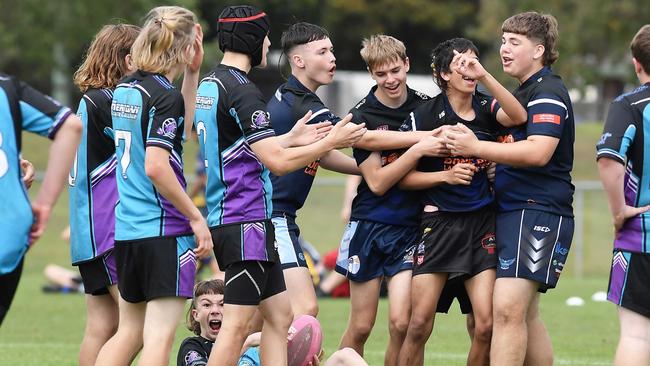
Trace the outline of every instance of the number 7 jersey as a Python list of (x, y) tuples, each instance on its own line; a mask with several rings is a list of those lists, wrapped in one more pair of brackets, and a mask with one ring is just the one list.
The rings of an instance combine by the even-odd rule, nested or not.
[(164, 149), (170, 152), (169, 162), (181, 186), (185, 189), (186, 183), (183, 174), (182, 147), (184, 106), (182, 94), (163, 76), (139, 70), (121, 81), (114, 93), (111, 108), (111, 113), (117, 160), (117, 183), (119, 195), (119, 201), (116, 207), (115, 241), (127, 241), (165, 236), (179, 236), (192, 234), (189, 222), (169, 201), (160, 194), (147, 176), (145, 170), (145, 156), (146, 148), (152, 146)]

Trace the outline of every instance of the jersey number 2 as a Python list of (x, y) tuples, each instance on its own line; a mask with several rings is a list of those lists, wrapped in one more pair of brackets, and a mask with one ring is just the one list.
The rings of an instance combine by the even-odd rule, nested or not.
[(124, 179), (127, 179), (127, 175), (126, 173), (130, 163), (131, 135), (131, 131), (121, 130), (115, 130), (115, 142), (116, 150), (119, 149), (120, 140), (124, 140), (124, 148), (122, 156), (120, 160), (120, 165), (122, 169), (122, 175)]

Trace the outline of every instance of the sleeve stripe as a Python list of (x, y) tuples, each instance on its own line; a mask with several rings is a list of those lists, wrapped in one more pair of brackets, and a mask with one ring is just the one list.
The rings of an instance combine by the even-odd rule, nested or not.
[(540, 99), (534, 100), (528, 103), (526, 107), (530, 107), (539, 104), (545, 104), (543, 103), (550, 104), (554, 104), (559, 106), (563, 108), (568, 111), (568, 110), (565, 104), (561, 102), (554, 99), (546, 98), (542, 98)]
[(275, 132), (271, 129), (267, 130), (247, 136), (246, 139), (249, 144), (259, 141), (263, 139), (275, 136)]
[(318, 111), (313, 113), (311, 117), (308, 121), (308, 122), (312, 120), (319, 115), (329, 112), (329, 109), (325, 108), (322, 109)]
[(151, 137), (147, 139), (147, 145), (152, 144), (162, 144), (169, 147), (169, 148), (173, 148), (173, 144), (165, 140), (164, 140)]
[(412, 131), (416, 131), (417, 130), (416, 125), (415, 117), (413, 112), (410, 113), (411, 125)]
[(85, 99), (91, 102), (96, 109), (97, 107), (97, 106), (94, 102), (88, 95), (84, 94), (83, 97)]
[(53, 139), (56, 134), (61, 126), (62, 126), (64, 121), (72, 114), (72, 112), (69, 108), (65, 107), (59, 111), (55, 117), (54, 122), (48, 134), (48, 138)]
[(650, 101), (650, 97), (648, 97), (632, 103), (629, 104), (631, 105), (635, 105), (648, 101)]
[(604, 156), (609, 156), (615, 158), (615, 160), (622, 161), (620, 162), (625, 162), (625, 158), (612, 150), (601, 150), (597, 152), (597, 158), (600, 158)]

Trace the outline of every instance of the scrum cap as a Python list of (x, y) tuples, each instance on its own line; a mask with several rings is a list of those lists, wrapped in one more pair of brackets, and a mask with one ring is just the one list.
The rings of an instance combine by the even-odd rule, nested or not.
[(251, 66), (256, 66), (261, 63), (262, 55), (263, 42), (269, 31), (270, 23), (268, 16), (264, 13), (252, 6), (244, 5), (226, 7), (219, 16), (217, 30), (219, 46), (222, 51), (228, 50), (245, 54), (251, 56)]

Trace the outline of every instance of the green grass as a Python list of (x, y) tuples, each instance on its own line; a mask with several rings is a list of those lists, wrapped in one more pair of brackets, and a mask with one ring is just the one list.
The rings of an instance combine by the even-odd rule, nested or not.
[[(552, 338), (557, 365), (604, 365), (611, 364), (618, 334), (617, 318), (613, 304), (592, 302), (589, 298), (594, 292), (606, 290), (611, 248), (612, 233), (608, 210), (602, 192), (589, 192), (585, 194), (584, 229), (584, 278), (580, 279), (574, 277), (575, 252), (571, 253), (569, 262), (557, 289), (542, 297), (541, 311)], [(64, 193), (55, 208), (47, 231), (42, 239), (28, 253), (20, 286), (12, 307), (0, 331), (0, 365), (75, 365), (85, 321), (84, 296), (71, 294), (50, 295), (41, 292), (41, 286), (46, 283), (41, 271), (47, 263), (69, 264), (69, 248), (58, 236), (67, 223), (67, 195)], [(339, 217), (342, 189), (341, 185), (316, 185), (299, 217), (299, 223), (306, 238), (322, 252), (337, 246), (344, 227)], [(428, 344), (425, 364), (464, 365), (469, 343), (465, 330), (464, 319), (455, 309), (452, 314), (439, 316), (432, 336)], [(594, 158), (594, 146), (603, 128), (598, 124), (580, 124), (577, 130), (574, 180), (597, 179)], [(320, 319), (324, 329), (324, 347), (328, 354), (335, 350), (345, 327), (348, 315), (348, 301), (326, 299), (320, 301)], [(365, 356), (370, 365), (383, 364), (383, 351), (387, 343), (387, 303), (382, 299), (375, 328), (367, 344)], [(44, 168), (48, 146), (43, 139), (25, 136), (24, 148), (26, 158), (33, 160), (38, 169)], [(189, 143), (185, 152), (188, 176), (193, 172), (195, 146)], [(569, 296), (579, 296), (587, 300), (584, 307), (567, 307), (564, 303)], [(175, 363), (175, 353), (181, 340), (191, 334), (179, 324), (171, 365)], [(319, 176), (333, 177), (338, 175), (322, 171)], [(32, 194), (39, 188), (35, 185)]]

